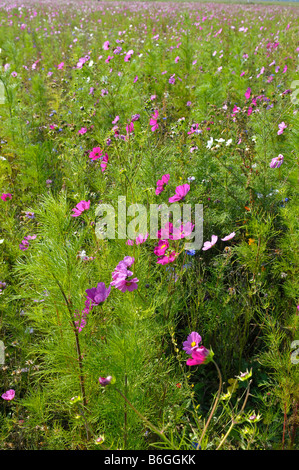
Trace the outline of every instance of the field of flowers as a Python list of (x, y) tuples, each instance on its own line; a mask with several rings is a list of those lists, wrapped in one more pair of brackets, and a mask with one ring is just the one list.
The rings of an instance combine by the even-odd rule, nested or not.
[[(0, 424), (0, 450), (196, 450), (298, 450), (299, 366), (298, 174), (299, 150), (299, 8), (294, 4), (260, 4), (74, 1), (70, 0), (18, 0), (0, 2)], [(159, 225), (151, 227), (155, 216)]]

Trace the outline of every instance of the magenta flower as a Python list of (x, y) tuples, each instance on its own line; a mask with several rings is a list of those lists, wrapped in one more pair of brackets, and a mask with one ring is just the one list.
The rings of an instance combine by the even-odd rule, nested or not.
[(251, 93), (251, 88), (249, 87), (245, 93), (245, 97), (247, 101), (250, 97)]
[(62, 62), (56, 67), (60, 70), (61, 68), (62, 70), (64, 66), (64, 62)]
[(159, 124), (157, 122), (159, 115), (158, 109), (157, 111), (156, 109), (153, 115), (152, 115), (149, 123), (151, 127), (151, 131), (153, 132), (159, 128)]
[(273, 158), (270, 164), (270, 167), (273, 168), (278, 168), (282, 165), (284, 158), (282, 154), (279, 154), (278, 157)]
[(235, 233), (236, 232), (233, 232), (231, 233), (227, 236), (220, 240), (224, 241), (227, 241), (232, 239), (233, 237), (234, 239)]
[(157, 184), (156, 193), (156, 195), (159, 195), (163, 190), (164, 192), (165, 187), (168, 183), (170, 178), (170, 175), (168, 174), (166, 174), (162, 176), (161, 180), (158, 180), (156, 184)]
[(174, 251), (170, 252), (167, 253), (169, 254), (166, 254), (158, 259), (157, 264), (161, 264), (164, 265), (173, 262), (178, 254)]
[(282, 123), (278, 124), (279, 129), (277, 133), (277, 135), (279, 135), (283, 134), (285, 128), (287, 128), (287, 126), (284, 122), (280, 122)]
[(218, 239), (218, 236), (214, 235), (212, 235), (211, 239), (211, 243), (210, 241), (207, 241), (205, 242), (203, 247), (202, 250), (205, 251), (209, 249), (215, 245)]
[(103, 173), (106, 170), (108, 161), (108, 155), (106, 152), (104, 156), (103, 156), (101, 164), (100, 165)]
[(199, 347), (199, 343), (201, 343), (202, 339), (200, 335), (196, 332), (192, 332), (187, 338), (187, 339), (183, 344), (183, 350), (188, 354), (192, 354), (193, 351)]
[(177, 186), (175, 190), (175, 195), (169, 198), (169, 202), (176, 202), (182, 200), (190, 190), (190, 185), (188, 184), (183, 184), (185, 185)]
[(105, 41), (103, 45), (103, 49), (105, 50), (109, 50), (110, 45), (109, 41)]
[(122, 292), (128, 291), (132, 291), (138, 288), (138, 284), (139, 280), (135, 277), (130, 279), (134, 272), (127, 270), (135, 261), (133, 257), (126, 256), (116, 267), (112, 275), (113, 280), (110, 284)]
[(74, 209), (73, 207), (72, 211), (75, 213), (70, 215), (73, 217), (77, 217), (81, 215), (84, 211), (89, 209), (90, 205), (90, 199), (89, 201), (85, 201), (83, 200), (78, 203)]
[(99, 378), (99, 382), (101, 386), (106, 386), (110, 384), (112, 379), (112, 376), (107, 376), (106, 378), (102, 377)]
[(87, 132), (87, 128), (82, 127), (78, 132), (78, 134), (82, 135), (86, 133)]
[(5, 201), (8, 199), (12, 199), (12, 195), (9, 193), (5, 194), (4, 192), (1, 196), (1, 198), (4, 202)]
[(107, 289), (104, 282), (100, 282), (95, 288), (88, 289), (85, 291), (87, 296), (91, 300), (94, 305), (98, 305), (106, 300), (109, 295), (111, 290), (111, 286), (110, 285)]
[[(138, 288), (138, 284), (137, 284), (139, 281), (136, 277), (131, 279), (119, 276), (116, 280), (115, 280), (110, 284), (112, 285), (122, 292), (124, 293), (124, 292), (128, 291), (130, 292)], [(129, 271), (128, 271), (129, 273), (131, 272)]]
[(118, 114), (112, 122), (113, 126), (114, 125), (119, 121), (119, 117)]
[(187, 365), (191, 366), (200, 365), (205, 363), (210, 353), (210, 351), (206, 348), (204, 346), (200, 346), (202, 347), (197, 348), (192, 351), (192, 358), (189, 358), (186, 363)]
[(126, 130), (127, 134), (130, 134), (134, 132), (134, 123), (132, 122), (130, 122), (129, 125), (126, 126)]
[(15, 395), (15, 391), (12, 389), (11, 389), (7, 391), (3, 394), (2, 393), (2, 398), (5, 400), (10, 401), (14, 399)]
[(168, 240), (166, 240), (162, 239), (164, 240), (159, 240), (158, 245), (158, 246), (154, 248), (154, 254), (158, 256), (164, 256), (167, 249), (169, 248), (169, 244)]
[(89, 158), (93, 159), (91, 160), (96, 160), (102, 157), (103, 151), (100, 147), (96, 147), (94, 148), (93, 148), (91, 152), (89, 154)]

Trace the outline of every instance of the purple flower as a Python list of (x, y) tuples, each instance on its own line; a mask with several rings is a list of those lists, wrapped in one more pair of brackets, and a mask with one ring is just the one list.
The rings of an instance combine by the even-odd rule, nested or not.
[(101, 386), (106, 386), (110, 384), (112, 380), (112, 376), (107, 376), (106, 378), (102, 377), (99, 378), (99, 382)]
[(284, 158), (282, 154), (279, 154), (278, 157), (273, 158), (270, 164), (270, 167), (273, 168), (278, 168), (282, 165)]
[(97, 287), (92, 288), (85, 291), (87, 295), (88, 298), (91, 299), (94, 305), (97, 305), (105, 301), (109, 295), (111, 290), (111, 287), (106, 288), (104, 282), (99, 282), (101, 283), (98, 283)]
[(193, 351), (198, 348), (199, 343), (201, 343), (202, 339), (200, 335), (196, 332), (192, 332), (187, 338), (187, 339), (183, 344), (183, 350), (188, 354), (192, 354)]

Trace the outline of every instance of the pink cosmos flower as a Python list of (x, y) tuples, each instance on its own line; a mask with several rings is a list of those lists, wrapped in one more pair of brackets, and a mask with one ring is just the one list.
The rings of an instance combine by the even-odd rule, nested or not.
[(109, 50), (110, 45), (109, 41), (105, 41), (103, 45), (103, 49), (105, 50)]
[(166, 174), (162, 176), (161, 180), (158, 180), (156, 184), (157, 184), (156, 193), (156, 195), (159, 195), (163, 190), (164, 192), (165, 187), (168, 183), (170, 178), (170, 175), (168, 174)]
[(187, 365), (192, 366), (204, 364), (206, 360), (210, 353), (210, 351), (206, 348), (204, 346), (200, 346), (202, 347), (197, 348), (192, 351), (192, 358), (189, 358), (186, 363)]
[(127, 270), (135, 261), (133, 257), (126, 256), (116, 267), (112, 275), (113, 280), (110, 284), (122, 292), (128, 291), (132, 291), (138, 288), (138, 284), (139, 280), (135, 277), (136, 278), (129, 278), (133, 275), (132, 271)]
[(245, 97), (247, 101), (250, 97), (251, 93), (251, 88), (249, 87), (245, 93)]
[(159, 240), (158, 245), (158, 246), (154, 248), (154, 251), (155, 255), (160, 256), (164, 256), (165, 253), (169, 247), (169, 243), (168, 240), (162, 239), (164, 240)]
[(78, 134), (82, 135), (86, 133), (87, 132), (87, 128), (82, 127), (78, 132)]
[(106, 378), (102, 377), (99, 378), (99, 382), (101, 386), (106, 386), (110, 384), (112, 379), (112, 376), (107, 376)]
[(6, 201), (8, 199), (12, 199), (12, 195), (9, 193), (4, 193), (1, 195), (1, 199), (4, 201)]
[(212, 235), (211, 240), (212, 241), (207, 241), (205, 242), (203, 247), (202, 250), (205, 251), (209, 249), (215, 245), (218, 239), (218, 236), (214, 235)]
[(278, 124), (279, 129), (277, 133), (277, 135), (279, 135), (283, 134), (285, 128), (287, 128), (287, 126), (284, 122), (280, 122), (282, 123)]
[(60, 70), (61, 68), (62, 70), (64, 66), (64, 62), (62, 62), (56, 67)]
[(190, 236), (194, 228), (194, 224), (190, 223), (192, 222), (187, 222), (185, 225), (183, 224), (182, 223), (179, 229), (175, 227), (173, 229), (173, 240), (176, 240), (185, 238)]
[(90, 201), (91, 200), (87, 201), (82, 200), (77, 204), (75, 208), (74, 208), (71, 210), (75, 213), (70, 215), (73, 217), (77, 217), (81, 215), (84, 211), (89, 209), (90, 205)]
[(183, 344), (183, 350), (188, 354), (192, 354), (193, 351), (199, 347), (199, 343), (201, 343), (202, 339), (200, 335), (196, 332), (192, 332), (187, 338), (187, 339)]
[(93, 159), (91, 160), (96, 160), (102, 157), (103, 151), (100, 147), (97, 147), (93, 148), (89, 155), (89, 158)]
[(106, 152), (104, 156), (103, 156), (101, 164), (100, 165), (103, 173), (105, 171), (107, 167), (108, 159), (109, 158), (107, 153)]
[(16, 77), (18, 75), (17, 72), (15, 72), (15, 71), (11, 73), (11, 76)]
[(180, 58), (178, 55), (175, 59), (175, 63), (179, 63), (177, 62), (181, 59)]
[(119, 121), (119, 117), (118, 114), (112, 122), (113, 126), (114, 125)]
[(135, 133), (134, 132), (134, 123), (132, 122), (130, 122), (129, 125), (126, 126), (126, 130), (127, 134)]
[(14, 399), (15, 395), (15, 390), (11, 389), (7, 391), (3, 394), (2, 393), (2, 398), (5, 400), (10, 401)]
[(232, 239), (233, 237), (234, 239), (235, 233), (236, 232), (233, 232), (231, 233), (227, 236), (220, 240), (224, 241), (227, 241)]
[(284, 158), (285, 157), (281, 154), (279, 154), (278, 157), (273, 158), (271, 162), (270, 163), (270, 167), (273, 168), (278, 168), (282, 165)]
[(149, 235), (149, 233), (146, 233), (146, 234), (144, 237), (143, 234), (139, 234), (136, 238), (136, 245), (138, 245), (144, 243), (147, 239)]
[(157, 264), (161, 264), (164, 265), (173, 262), (178, 254), (174, 251), (172, 251), (166, 255), (166, 254), (158, 259)]
[(188, 184), (183, 184), (185, 185), (177, 186), (175, 190), (175, 195), (169, 198), (169, 201), (170, 203), (179, 201), (183, 199), (189, 191), (190, 189), (190, 185)]
[(85, 291), (88, 298), (92, 301), (93, 305), (98, 305), (106, 300), (109, 295), (111, 290), (111, 286), (110, 285), (107, 289), (104, 282), (100, 282), (95, 288), (88, 289)]
[(149, 123), (151, 127), (152, 125), (151, 131), (153, 132), (159, 128), (159, 126), (157, 122), (159, 115), (158, 109), (157, 111), (156, 109), (154, 113), (151, 117), (150, 121)]

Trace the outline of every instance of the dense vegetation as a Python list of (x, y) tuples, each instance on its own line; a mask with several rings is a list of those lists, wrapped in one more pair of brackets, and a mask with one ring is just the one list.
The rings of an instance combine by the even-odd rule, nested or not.
[[(298, 446), (299, 360), (298, 232), (299, 80), (298, 7), (286, 5), (244, 5), (185, 3), (62, 1), (14, 1), (0, 6), (0, 123), (0, 339), (5, 348), (0, 373), (0, 449), (197, 449), (294, 449)], [(185, 232), (177, 239), (160, 234), (160, 241), (137, 230), (136, 237), (120, 238), (120, 218), (116, 216), (115, 239), (102, 237), (99, 204), (108, 204), (117, 210), (121, 196), (128, 208), (141, 203), (148, 211), (154, 204), (203, 206), (203, 247), (195, 250), (185, 249)], [(134, 214), (129, 212), (127, 225)]]

